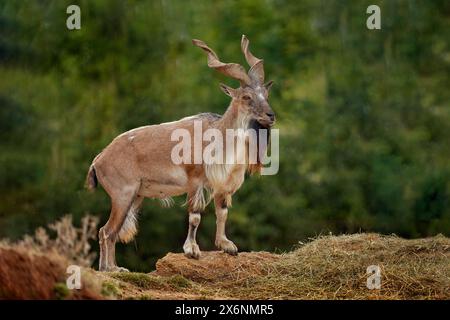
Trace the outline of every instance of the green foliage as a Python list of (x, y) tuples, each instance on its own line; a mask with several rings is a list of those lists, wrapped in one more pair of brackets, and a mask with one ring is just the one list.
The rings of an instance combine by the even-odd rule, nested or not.
[(111, 276), (115, 279), (123, 281), (131, 284), (142, 289), (159, 288), (162, 286), (162, 282), (163, 281), (158, 278), (151, 277), (151, 276), (143, 273), (131, 272), (122, 273), (118, 272), (120, 273), (112, 273)]
[(117, 297), (119, 294), (120, 296), (120, 290), (115, 283), (114, 283), (110, 281), (104, 281), (102, 284), (101, 293), (103, 296), (108, 297)]
[[(241, 34), (248, 34), (254, 54), (265, 59), (267, 77), (276, 80), (270, 102), (277, 115), (277, 126), (280, 130), (280, 171), (276, 176), (253, 177), (247, 180), (234, 198), (228, 225), (230, 236), (242, 250), (286, 250), (301, 239), (322, 233), (368, 231), (399, 234), (405, 237), (427, 236), (439, 233), (450, 234), (450, 147), (448, 136), (450, 129), (450, 57), (448, 35), (450, 7), (448, 1), (381, 1), (382, 29), (374, 32), (366, 28), (366, 7), (374, 1), (290, 1), (286, 0), (204, 1), (78, 1), (82, 14), (82, 29), (77, 31), (66, 30), (66, 8), (73, 1), (6, 1), (0, 5), (0, 237), (17, 238), (70, 212), (76, 221), (86, 213), (98, 214), (105, 223), (109, 212), (109, 199), (102, 190), (90, 195), (82, 187), (91, 160), (119, 133), (142, 125), (174, 120), (188, 115), (206, 111), (222, 113), (230, 100), (218, 90), (219, 80), (233, 86), (237, 84), (208, 69), (203, 53), (191, 45), (190, 39), (199, 38), (210, 44), (224, 61), (244, 63), (239, 44)], [(168, 251), (180, 251), (187, 229), (185, 208), (161, 209), (155, 201), (146, 201), (140, 217), (140, 232), (134, 245), (118, 246), (118, 262), (122, 266), (141, 271), (152, 270), (154, 261)], [(210, 207), (198, 232), (201, 249), (212, 249), (215, 225), (213, 211)]]
[(181, 275), (177, 274), (172, 276), (167, 279), (168, 284), (177, 289), (188, 288), (190, 288), (192, 285), (191, 281), (187, 279)]
[(67, 287), (65, 283), (55, 283), (54, 287), (55, 299), (60, 300), (61, 300), (65, 299), (69, 297), (71, 293), (69, 289)]
[(133, 272), (118, 272), (108, 274), (113, 278), (125, 282), (142, 289), (182, 289), (191, 287), (192, 284), (190, 280), (187, 279), (181, 275), (175, 275), (168, 277), (159, 277), (149, 274)]

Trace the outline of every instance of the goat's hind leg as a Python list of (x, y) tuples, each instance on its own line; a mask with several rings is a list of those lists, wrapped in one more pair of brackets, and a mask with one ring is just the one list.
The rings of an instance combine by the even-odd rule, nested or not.
[(115, 251), (115, 245), (118, 238), (118, 234), (122, 227), (129, 211), (131, 209), (136, 196), (135, 192), (130, 191), (125, 194), (121, 194), (120, 197), (111, 197), (112, 201), (112, 207), (110, 216), (107, 222), (99, 231), (100, 256), (99, 265), (99, 271), (109, 271), (113, 272), (128, 271), (127, 269), (116, 266)]

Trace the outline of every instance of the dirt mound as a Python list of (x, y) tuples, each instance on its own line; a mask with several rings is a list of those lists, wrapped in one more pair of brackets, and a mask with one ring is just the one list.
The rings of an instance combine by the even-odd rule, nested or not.
[(67, 275), (65, 271), (68, 264), (62, 256), (54, 255), (44, 255), (28, 250), (22, 248), (4, 247), (0, 247), (0, 299), (98, 299), (102, 297), (89, 288), (84, 286), (81, 290), (68, 290), (65, 284)]
[(103, 285), (105, 293), (118, 299), (234, 299), (233, 291), (242, 287), (258, 278), (268, 274), (271, 264), (279, 260), (280, 256), (266, 252), (247, 252), (241, 253), (237, 256), (231, 256), (222, 252), (215, 251), (211, 252), (203, 252), (199, 260), (191, 259), (180, 253), (169, 253), (158, 261), (156, 265), (156, 270), (148, 274), (142, 273), (96, 273), (104, 280)]
[(268, 270), (268, 264), (275, 262), (279, 259), (279, 255), (266, 252), (245, 252), (241, 253), (237, 256), (233, 256), (219, 251), (212, 251), (210, 252), (202, 252), (201, 258), (197, 260), (188, 258), (183, 254), (170, 253), (161, 259), (156, 264), (156, 268), (155, 275), (166, 276), (180, 275), (193, 281), (200, 282), (221, 282), (223, 286), (224, 281), (238, 281), (248, 277), (261, 276), (267, 274)]

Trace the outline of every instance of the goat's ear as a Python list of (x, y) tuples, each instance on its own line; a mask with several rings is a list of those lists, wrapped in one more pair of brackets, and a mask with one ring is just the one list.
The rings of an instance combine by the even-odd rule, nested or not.
[(227, 95), (233, 98), (236, 96), (236, 90), (222, 83), (220, 83), (220, 87), (223, 92)]
[(269, 81), (263, 85), (268, 92), (271, 88), (274, 82), (272, 81), (274, 80), (271, 80)]

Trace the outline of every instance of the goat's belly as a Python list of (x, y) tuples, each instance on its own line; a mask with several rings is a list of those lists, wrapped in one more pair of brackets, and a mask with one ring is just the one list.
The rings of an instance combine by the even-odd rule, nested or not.
[(151, 198), (161, 198), (161, 199), (169, 197), (181, 195), (187, 192), (187, 188), (184, 186), (175, 185), (171, 184), (162, 184), (155, 181), (143, 181), (141, 187), (139, 191), (139, 195), (144, 197)]
[(176, 167), (177, 168), (163, 168), (141, 178), (141, 185), (140, 189), (139, 194), (146, 197), (155, 198), (165, 198), (180, 195), (186, 193), (188, 188), (188, 181), (187, 176), (184, 170), (180, 168)]

